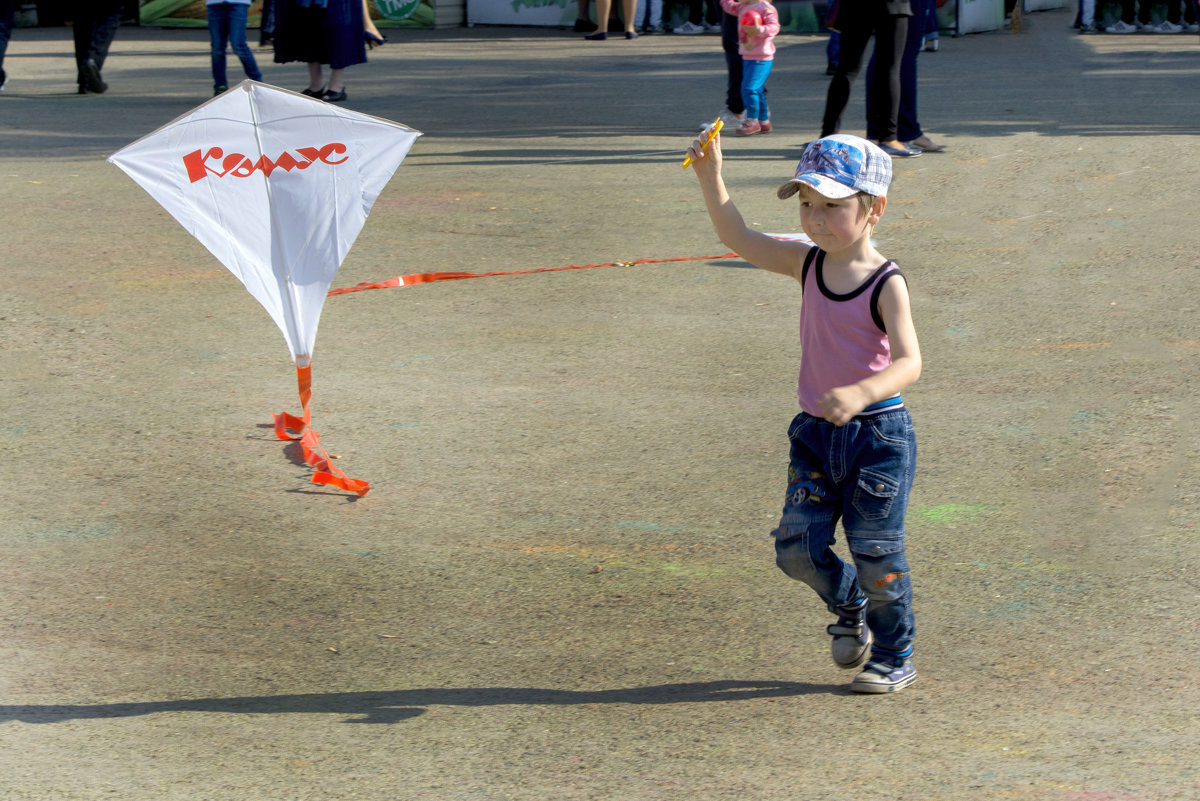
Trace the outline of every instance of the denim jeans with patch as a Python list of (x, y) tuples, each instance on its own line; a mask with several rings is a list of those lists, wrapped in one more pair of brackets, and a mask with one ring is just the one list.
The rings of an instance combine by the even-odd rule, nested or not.
[[(911, 582), (905, 552), (905, 514), (916, 463), (916, 441), (909, 411), (902, 408), (857, 417), (840, 427), (802, 411), (788, 428), (791, 447), (788, 491), (779, 527), (773, 532), (778, 566), (789, 576), (810, 585), (832, 611), (851, 605), (866, 597), (868, 602), (867, 624), (874, 637), (874, 651), (883, 656), (909, 654), (915, 634)], [(853, 563), (841, 559), (832, 548), (840, 519)]]

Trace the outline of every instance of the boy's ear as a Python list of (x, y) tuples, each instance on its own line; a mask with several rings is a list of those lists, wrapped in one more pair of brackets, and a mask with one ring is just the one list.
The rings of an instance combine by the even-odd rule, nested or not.
[(882, 217), (885, 209), (887, 200), (886, 196), (876, 196), (873, 201), (871, 209), (868, 215), (868, 222), (872, 225), (876, 225)]

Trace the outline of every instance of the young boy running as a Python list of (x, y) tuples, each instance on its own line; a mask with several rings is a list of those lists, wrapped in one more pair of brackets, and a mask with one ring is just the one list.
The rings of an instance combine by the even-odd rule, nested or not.
[[(838, 620), (826, 630), (832, 637), (832, 658), (840, 668), (861, 668), (849, 686), (858, 693), (896, 692), (916, 679), (911, 657), (915, 633), (909, 568), (905, 554), (904, 519), (915, 466), (916, 444), (912, 422), (899, 393), (919, 378), (921, 361), (906, 282), (895, 264), (875, 251), (870, 235), (884, 213), (891, 174), (891, 158), (874, 144), (855, 136), (833, 135), (808, 144), (794, 176), (777, 190), (780, 199), (799, 195), (801, 227), (815, 245), (778, 240), (747, 227), (727, 191), (721, 175), (722, 155), (719, 136), (705, 148), (698, 138), (689, 150), (711, 219), (723, 243), (755, 266), (799, 280), (803, 296), (800, 319), (801, 359), (798, 385), (799, 413), (788, 428), (791, 447), (788, 487), (782, 517), (774, 535), (778, 566), (789, 576), (810, 585)], [(837, 522), (841, 520), (852, 562), (843, 561), (832, 549)]]

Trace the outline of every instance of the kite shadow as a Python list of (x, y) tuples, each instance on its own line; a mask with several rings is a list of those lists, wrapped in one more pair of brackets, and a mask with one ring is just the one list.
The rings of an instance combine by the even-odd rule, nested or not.
[[(310, 467), (304, 455), (302, 445), (296, 440), (284, 441), (282, 452), (289, 463), (296, 467), (308, 469)], [(323, 490), (310, 487), (303, 489), (290, 489), (285, 491), (295, 494), (304, 494), (326, 496), (344, 499), (349, 502), (355, 502), (360, 500), (360, 496), (346, 493), (340, 490)], [(282, 442), (278, 438), (273, 436), (247, 437), (264, 442)], [(257, 428), (274, 431), (274, 424), (257, 424)]]
[(414, 689), (372, 692), (297, 694), (83, 705), (65, 704), (0, 706), (0, 723), (14, 721), (35, 724), (59, 723), (68, 721), (136, 717), (164, 713), (194, 712), (256, 715), (326, 713), (347, 716), (343, 723), (364, 724), (392, 724), (421, 716), (432, 706), (486, 707), (495, 706), (572, 706), (606, 704), (659, 705), (682, 703), (731, 703), (770, 698), (787, 698), (813, 694), (847, 694), (844, 686), (778, 681), (724, 680), (590, 691), (508, 687)]
[(289, 441), (284, 444), (282, 450), (284, 455), (290, 463), (296, 466), (303, 467), (307, 466), (302, 447), (298, 441)]
[[(273, 435), (269, 437), (256, 437), (253, 439), (259, 439), (266, 442), (284, 442), (282, 450), (285, 457), (292, 464), (299, 467), (307, 467), (308, 464), (304, 456), (303, 449), (298, 440), (281, 440), (276, 436)], [(268, 430), (274, 432), (275, 428), (273, 424), (259, 423), (256, 428)]]

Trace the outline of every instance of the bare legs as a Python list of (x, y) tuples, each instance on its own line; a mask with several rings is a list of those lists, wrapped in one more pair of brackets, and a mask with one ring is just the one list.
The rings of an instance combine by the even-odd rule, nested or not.
[[(626, 33), (634, 33), (636, 24), (636, 6), (637, 0), (621, 0), (621, 5)], [(596, 0), (597, 20), (599, 25), (598, 32), (603, 32), (607, 30), (607, 23), (611, 9), (613, 0)]]
[(322, 66), (319, 62), (308, 62), (308, 68), (310, 79), (308, 88), (310, 92), (316, 92), (324, 88), (331, 92), (340, 92), (344, 90), (344, 68), (330, 69), (328, 84), (325, 83)]

